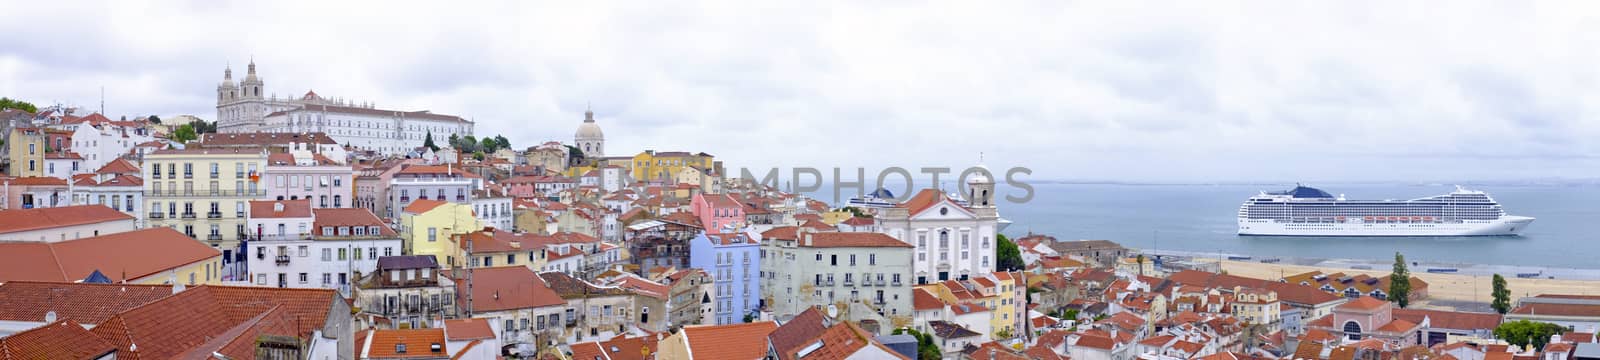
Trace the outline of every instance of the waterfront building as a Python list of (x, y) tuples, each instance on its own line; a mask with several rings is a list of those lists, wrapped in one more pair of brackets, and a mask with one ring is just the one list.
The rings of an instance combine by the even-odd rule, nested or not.
[(1543, 294), (1530, 297), (1525, 297), (1518, 300), (1517, 306), (1505, 315), (1505, 321), (1524, 320), (1553, 323), (1567, 327), (1571, 330), (1595, 333), (1600, 327), (1600, 296), (1592, 295)]
[(473, 122), (454, 115), (436, 114), (429, 111), (402, 111), (378, 109), (372, 103), (358, 103), (324, 98), (311, 90), (299, 98), (268, 96), (264, 90), (264, 82), (256, 73), (255, 64), (250, 62), (246, 78), (237, 85), (232, 82), (231, 69), (225, 69), (223, 82), (217, 88), (218, 131), (222, 133), (278, 132), (322, 132), (333, 138), (335, 142), (361, 150), (387, 155), (402, 155), (424, 143), (424, 137), (431, 134), (435, 143), (446, 144), (450, 134), (472, 135), (474, 126)]
[[(1312, 286), (1332, 294), (1352, 299), (1363, 296), (1368, 296), (1383, 300), (1388, 300), (1387, 292), (1390, 288), (1390, 275), (1373, 276), (1364, 274), (1324, 273), (1319, 270), (1282, 277), (1283, 282)], [(1409, 282), (1411, 286), (1409, 297), (1412, 301), (1421, 301), (1428, 298), (1429, 283), (1413, 275)]]
[(967, 183), (971, 190), (970, 201), (965, 205), (936, 189), (924, 189), (903, 202), (892, 207), (879, 209), (878, 223), (884, 232), (897, 239), (914, 245), (916, 250), (914, 273), (915, 281), (919, 284), (955, 279), (967, 279), (986, 275), (994, 271), (997, 264), (993, 258), (996, 234), (999, 230), (999, 216), (992, 200), (994, 183), (989, 179), (978, 174)]
[(1369, 297), (1360, 297), (1335, 307), (1332, 314), (1307, 323), (1308, 331), (1325, 331), (1345, 339), (1350, 342), (1372, 339), (1379, 340), (1396, 349), (1417, 345), (1419, 341), (1418, 333), (1426, 325), (1393, 318), (1393, 303)]
[(752, 231), (711, 234), (703, 232), (690, 241), (690, 266), (708, 271), (716, 282), (716, 294), (717, 324), (730, 324), (744, 322), (745, 317), (761, 307), (761, 286), (759, 275), (761, 271), (760, 244), (760, 236)]
[(1241, 321), (1246, 323), (1265, 326), (1265, 332), (1270, 333), (1280, 329), (1282, 304), (1278, 301), (1276, 293), (1269, 290), (1252, 288), (1234, 287), (1231, 313)]
[(144, 163), (149, 175), (145, 180), (145, 195), (150, 226), (172, 228), (223, 251), (225, 264), (245, 259), (238, 242), (248, 237), (246, 208), (249, 201), (264, 197), (267, 191), (259, 185), (261, 170), (266, 166), (267, 152), (258, 148), (210, 149), (208, 148), (159, 150), (147, 156)]

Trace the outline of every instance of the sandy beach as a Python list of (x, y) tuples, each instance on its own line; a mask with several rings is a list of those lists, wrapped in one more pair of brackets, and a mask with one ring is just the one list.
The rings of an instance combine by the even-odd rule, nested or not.
[[(1485, 304), (1490, 302), (1492, 275), (1442, 274), (1421, 272), (1417, 269), (1411, 269), (1412, 275), (1429, 283), (1430, 300), (1417, 306), (1423, 307), (1456, 308), (1458, 304), (1444, 304), (1461, 302)], [(1372, 270), (1361, 270), (1345, 268), (1223, 260), (1220, 268), (1230, 274), (1261, 279), (1278, 279), (1284, 276), (1313, 271), (1328, 273), (1341, 272), (1351, 274), (1367, 274), (1373, 276), (1386, 276), (1389, 272), (1389, 266), (1376, 267)], [(1513, 274), (1504, 274), (1513, 299), (1542, 294), (1569, 294), (1600, 295), (1600, 281), (1591, 280), (1541, 279), (1516, 278)]]

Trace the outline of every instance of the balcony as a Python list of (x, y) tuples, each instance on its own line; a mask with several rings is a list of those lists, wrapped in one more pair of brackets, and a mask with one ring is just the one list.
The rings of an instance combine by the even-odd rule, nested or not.
[(843, 285), (846, 286), (853, 286), (853, 280), (851, 279), (846, 279), (843, 281)]
[(245, 218), (246, 216), (246, 212), (242, 211), (236, 211), (236, 218)]
[(879, 286), (886, 286), (886, 284), (887, 284), (885, 280), (880, 278), (876, 280), (876, 285)]
[(181, 214), (181, 217), (185, 219), (195, 219), (196, 217), (196, 213), (190, 212), (186, 212)]
[(208, 212), (206, 216), (210, 219), (218, 219), (222, 218), (222, 213), (217, 211), (212, 211), (214, 212)]
[(210, 234), (207, 236), (207, 240), (218, 241), (222, 240), (222, 235), (218, 234)]
[(892, 282), (891, 281), (891, 285), (897, 287), (902, 285), (902, 283), (900, 281), (896, 280)]
[(151, 212), (153, 213), (149, 213), (149, 218), (154, 219), (160, 219), (164, 218), (164, 214), (159, 212)]
[(220, 173), (216, 172), (212, 172), (208, 174), (211, 179), (216, 179), (220, 178)]
[(825, 286), (834, 286), (834, 281), (830, 279), (831, 280), (826, 280), (824, 283)]
[(185, 172), (184, 174), (184, 178), (187, 179), (192, 179), (193, 177), (193, 173), (191, 172)]
[(278, 265), (289, 265), (291, 257), (287, 255), (277, 255), (275, 258), (275, 263)]

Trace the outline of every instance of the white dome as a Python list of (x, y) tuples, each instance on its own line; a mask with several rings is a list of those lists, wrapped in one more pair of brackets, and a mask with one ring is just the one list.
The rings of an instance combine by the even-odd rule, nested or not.
[(993, 175), (986, 166), (980, 164), (974, 167), (983, 171), (979, 172), (974, 171), (968, 179), (968, 184), (973, 184), (992, 183), (992, 181), (985, 173)]
[(592, 111), (586, 111), (586, 117), (584, 121), (580, 126), (575, 134), (575, 138), (579, 140), (598, 140), (603, 139), (603, 132), (594, 119)]

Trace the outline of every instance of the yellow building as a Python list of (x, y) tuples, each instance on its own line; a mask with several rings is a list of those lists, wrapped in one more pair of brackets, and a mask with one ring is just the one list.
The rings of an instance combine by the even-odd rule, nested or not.
[(632, 172), (632, 177), (637, 181), (651, 181), (656, 180), (673, 181), (687, 167), (698, 167), (702, 169), (712, 168), (713, 156), (705, 153), (693, 153), (677, 151), (673, 152), (656, 152), (652, 150), (647, 150), (634, 156), (629, 167)]
[(192, 148), (158, 150), (146, 156), (144, 163), (144, 192), (149, 226), (171, 228), (222, 251), (225, 263), (236, 259), (239, 242), (251, 236), (247, 228), (247, 214), (248, 202), (266, 195), (266, 187), (258, 184), (260, 171), (265, 168), (267, 153), (264, 149), (237, 148), (225, 149), (209, 149)]
[(1231, 309), (1235, 317), (1248, 324), (1259, 324), (1266, 325), (1269, 331), (1276, 331), (1281, 317), (1281, 310), (1280, 303), (1275, 292), (1269, 290), (1252, 288), (1235, 287), (1233, 294), (1235, 298)]
[(834, 210), (826, 212), (820, 214), (823, 223), (832, 226), (836, 226), (840, 223), (855, 216), (853, 213), (847, 211), (837, 210)]
[(431, 255), (443, 269), (452, 269), (461, 263), (462, 252), (455, 240), (457, 235), (478, 231), (484, 229), (474, 213), (471, 205), (424, 199), (418, 199), (403, 209), (401, 216), (401, 234), (405, 255)]
[(20, 127), (11, 129), (7, 144), (10, 164), (6, 174), (15, 177), (34, 177), (43, 176), (44, 160), (47, 145), (45, 131), (40, 128), (24, 128)]

